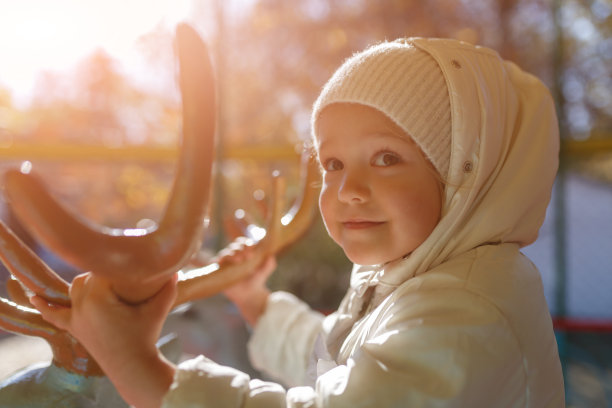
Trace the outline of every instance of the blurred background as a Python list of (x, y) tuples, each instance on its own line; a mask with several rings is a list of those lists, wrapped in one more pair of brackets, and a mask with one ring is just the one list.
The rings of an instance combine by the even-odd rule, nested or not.
[[(0, 0), (0, 171), (26, 165), (41, 174), (56, 197), (93, 222), (123, 228), (149, 224), (160, 218), (173, 179), (181, 122), (181, 108), (172, 43), (176, 22), (186, 21), (193, 25), (210, 45), (218, 80), (219, 120), (214, 195), (204, 249), (213, 254), (232, 238), (224, 225), (240, 208), (263, 224), (271, 171), (278, 170), (287, 178), (289, 203), (299, 192), (299, 154), (309, 135), (309, 111), (322, 85), (345, 58), (375, 42), (409, 36), (451, 37), (491, 47), (540, 78), (549, 86), (557, 102), (562, 136), (561, 165), (548, 214), (538, 241), (524, 250), (541, 271), (563, 363), (568, 407), (612, 407), (612, 121), (612, 0), (293, 0), (171, 0), (91, 1)], [(304, 239), (282, 254), (269, 286), (295, 293), (323, 312), (336, 308), (348, 282), (350, 264), (327, 236), (318, 218)], [(186, 355), (201, 353), (256, 374), (246, 359), (244, 344), (249, 333), (234, 308), (220, 295), (185, 307), (170, 319), (167, 330), (179, 332)], [(45, 353), (44, 345), (0, 331), (0, 380), (29, 362), (26, 358), (7, 360), (12, 346)], [(56, 271), (70, 280), (78, 272), (34, 241), (16, 220), (2, 198), (0, 216)], [(5, 296), (6, 270), (0, 275), (0, 295)]]

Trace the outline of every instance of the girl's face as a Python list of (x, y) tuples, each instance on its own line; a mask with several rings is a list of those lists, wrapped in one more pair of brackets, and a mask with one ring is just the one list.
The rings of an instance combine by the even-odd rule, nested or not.
[(435, 170), (419, 148), (405, 132), (383, 113), (365, 105), (345, 103), (337, 103), (328, 106), (321, 113), (318, 121), (316, 147), (323, 174), (323, 182), (319, 200), (320, 209), (327, 231), (334, 241), (341, 246), (349, 259), (356, 264), (367, 265), (381, 264), (398, 259), (412, 252), (429, 236), (439, 220), (441, 209), (442, 185)]

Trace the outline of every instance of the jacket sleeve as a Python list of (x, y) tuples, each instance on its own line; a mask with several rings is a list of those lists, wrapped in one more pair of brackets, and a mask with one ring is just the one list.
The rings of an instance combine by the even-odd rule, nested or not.
[(322, 332), (323, 315), (310, 309), (308, 305), (291, 294), (284, 292), (275, 292), (270, 295), (265, 312), (258, 321), (248, 345), (249, 356), (252, 364), (255, 368), (282, 382), (288, 386), (313, 385), (316, 378), (316, 354), (315, 345)]
[[(292, 386), (308, 383), (314, 384), (316, 376), (316, 360), (313, 351), (316, 340), (320, 336), (323, 315), (313, 311), (303, 302), (291, 294), (284, 292), (275, 292), (270, 295), (264, 314), (259, 319), (248, 345), (249, 353), (253, 366), (284, 384)], [(286, 407), (286, 392), (282, 385), (250, 379), (248, 375), (232, 368), (217, 364), (202, 355), (179, 365), (172, 385), (164, 400), (163, 407), (172, 408), (205, 407), (239, 407), (249, 408)]]
[(175, 374), (174, 381), (164, 399), (162, 404), (162, 408), (196, 408), (215, 407), (242, 408), (285, 407), (285, 391), (281, 385), (255, 380), (251, 380), (247, 374), (233, 368), (220, 365), (202, 356), (200, 356), (180, 364)]

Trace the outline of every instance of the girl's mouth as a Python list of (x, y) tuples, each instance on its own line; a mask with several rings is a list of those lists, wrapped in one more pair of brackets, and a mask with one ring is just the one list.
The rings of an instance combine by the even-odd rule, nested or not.
[(346, 221), (341, 224), (347, 229), (351, 229), (355, 230), (360, 229), (365, 229), (374, 227), (383, 224), (383, 222), (373, 221)]

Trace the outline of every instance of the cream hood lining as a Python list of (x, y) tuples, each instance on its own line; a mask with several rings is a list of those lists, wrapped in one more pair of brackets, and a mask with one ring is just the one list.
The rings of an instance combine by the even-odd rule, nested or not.
[(452, 133), (450, 168), (445, 192), (442, 217), (438, 225), (424, 243), (406, 258), (383, 267), (370, 267), (355, 265), (354, 273), (360, 272), (363, 284), (363, 273), (369, 270), (372, 276), (366, 279), (390, 287), (396, 286), (413, 276), (424, 272), (457, 255), (484, 244), (510, 242), (523, 246), (533, 242), (544, 219), (558, 165), (559, 136), (557, 119), (552, 98), (546, 86), (534, 76), (523, 71), (512, 63), (502, 60), (495, 51), (453, 40), (413, 38), (406, 40), (430, 54), (440, 65), (448, 86), (451, 103)]

